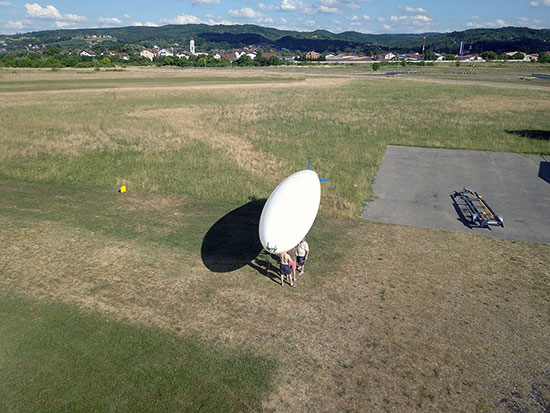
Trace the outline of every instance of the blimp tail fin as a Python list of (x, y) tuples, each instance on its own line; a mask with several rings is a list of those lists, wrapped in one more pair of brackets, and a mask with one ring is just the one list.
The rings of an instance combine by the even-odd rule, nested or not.
[(272, 253), (277, 250), (277, 246), (273, 246), (271, 247), (269, 246), (269, 242), (267, 242), (266, 245), (265, 249), (269, 252)]
[[(319, 181), (322, 182), (328, 181), (328, 178), (320, 178)], [(308, 164), (307, 168), (309, 171), (310, 167), (310, 159), (308, 159)]]

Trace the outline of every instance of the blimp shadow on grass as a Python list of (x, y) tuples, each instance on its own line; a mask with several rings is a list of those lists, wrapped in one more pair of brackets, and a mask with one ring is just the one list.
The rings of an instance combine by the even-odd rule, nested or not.
[(205, 266), (212, 272), (229, 272), (234, 271), (251, 263), (262, 251), (262, 246), (259, 239), (258, 228), (261, 213), (266, 200), (262, 199), (249, 202), (231, 211), (217, 221), (208, 231), (204, 237), (201, 248), (201, 257)]
[(230, 212), (217, 221), (209, 230), (203, 240), (201, 251), (202, 261), (208, 269), (214, 272), (231, 272), (247, 265), (260, 270), (257, 263), (253, 263), (264, 249), (270, 254), (279, 254), (296, 246), (307, 234), (313, 225), (319, 209), (321, 190), (319, 176), (313, 171), (309, 169), (294, 173), (281, 182), (273, 191), (268, 199), (254, 200)]

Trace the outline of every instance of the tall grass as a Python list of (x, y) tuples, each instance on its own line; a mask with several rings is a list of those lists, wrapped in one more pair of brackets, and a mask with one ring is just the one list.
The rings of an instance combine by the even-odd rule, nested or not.
[[(88, 93), (79, 91), (37, 94), (6, 93), (0, 117), (3, 127), (0, 133), (0, 173), (12, 178), (91, 186), (103, 189), (126, 181), (139, 190), (190, 195), (208, 202), (241, 202), (251, 196), (264, 198), (282, 177), (305, 167), (309, 158), (318, 174), (331, 179), (324, 187), (324, 211), (339, 216), (358, 216), (367, 197), (387, 144), (448, 148), (550, 154), (550, 141), (533, 139), (514, 132), (550, 130), (548, 95), (547, 91), (499, 88), (483, 86), (446, 85), (393, 79), (344, 79), (328, 82), (323, 78), (290, 85), (280, 81), (281, 77), (242, 76), (234, 89), (218, 88), (213, 83), (235, 82), (234, 78), (224, 78), (222, 72), (196, 78), (160, 78), (154, 89), (140, 90), (141, 78), (134, 78), (123, 72), (102, 80), (136, 88)], [(206, 89), (174, 90), (168, 85), (191, 81), (201, 83)], [(262, 80), (271, 82), (268, 87), (255, 88)], [(9, 85), (9, 78), (4, 78), (4, 85)], [(252, 149), (239, 150), (249, 144)]]

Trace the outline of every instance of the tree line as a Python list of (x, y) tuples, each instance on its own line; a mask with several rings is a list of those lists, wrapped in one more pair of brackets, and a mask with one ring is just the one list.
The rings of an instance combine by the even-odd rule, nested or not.
[(40, 54), (35, 52), (19, 51), (11, 51), (0, 55), (0, 66), (18, 68), (64, 68), (68, 67), (81, 68), (105, 68), (130, 65), (136, 66), (168, 66), (191, 67), (219, 67), (240, 66), (275, 66), (291, 63), (276, 56), (265, 57), (259, 51), (254, 60), (246, 54), (241, 55), (238, 59), (232, 62), (224, 57), (217, 59), (212, 54), (204, 55), (192, 55), (187, 58), (180, 58), (173, 56), (158, 56), (151, 60), (142, 56), (135, 50), (127, 49), (128, 60), (124, 60), (117, 53), (111, 56), (99, 55), (95, 57), (83, 56), (76, 54), (63, 54), (56, 46), (51, 46)]

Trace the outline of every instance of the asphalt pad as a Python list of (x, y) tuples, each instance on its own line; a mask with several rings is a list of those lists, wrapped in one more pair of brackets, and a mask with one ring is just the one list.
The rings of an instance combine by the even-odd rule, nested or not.
[[(413, 147), (388, 146), (374, 184), (375, 200), (366, 204), (362, 217), (373, 221), (463, 232), (485, 236), (550, 244), (550, 158), (536, 155), (460, 150), (432, 149)], [(459, 197), (453, 196), (465, 187), (478, 193), (495, 212), (504, 218), (504, 228), (497, 226), (482, 228), (470, 223), (471, 217)]]

